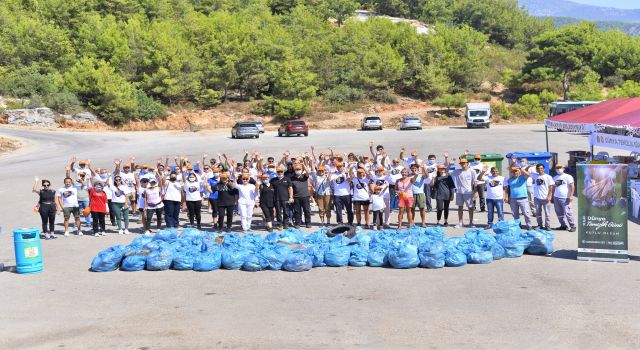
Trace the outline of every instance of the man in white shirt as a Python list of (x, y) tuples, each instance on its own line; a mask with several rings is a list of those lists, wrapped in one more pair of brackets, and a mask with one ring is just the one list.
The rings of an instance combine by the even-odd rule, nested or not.
[(331, 193), (333, 197), (333, 201), (335, 208), (337, 223), (339, 224), (343, 224), (342, 210), (346, 210), (347, 216), (348, 224), (353, 225), (354, 214), (352, 204), (350, 178), (353, 177), (349, 175), (342, 162), (336, 162), (336, 171), (331, 175), (330, 182)]
[(69, 220), (71, 215), (73, 214), (77, 230), (77, 235), (82, 235), (82, 232), (80, 228), (80, 215), (79, 204), (77, 196), (77, 188), (73, 186), (73, 181), (70, 177), (64, 178), (64, 186), (57, 191), (56, 196), (56, 203), (58, 212), (62, 211), (64, 216), (64, 230), (65, 228), (64, 236), (69, 236)]
[(454, 178), (456, 187), (456, 204), (458, 207), (459, 224), (454, 227), (459, 228), (463, 228), (463, 220), (464, 206), (467, 206), (469, 214), (469, 226), (473, 226), (473, 218), (474, 206), (473, 204), (476, 193), (476, 188), (477, 176), (475, 172), (469, 168), (468, 160), (465, 157), (460, 160), (460, 168), (453, 171), (451, 176)]
[(424, 184), (424, 190), (426, 198), (426, 209), (428, 213), (433, 209), (431, 199), (432, 199), (431, 190), (431, 183), (437, 174), (437, 166), (436, 157), (434, 154), (430, 154), (426, 163), (425, 168), (428, 175), (425, 179)]
[(382, 145), (378, 145), (376, 146), (376, 150), (374, 153), (373, 146), (373, 142), (370, 142), (369, 147), (370, 145), (370, 151), (376, 166), (381, 166), (387, 164), (388, 166), (389, 162), (389, 158), (385, 151), (383, 146)]
[(557, 175), (553, 178), (555, 185), (553, 201), (554, 203), (554, 208), (560, 222), (560, 227), (556, 228), (556, 230), (568, 230), (571, 232), (576, 232), (576, 225), (573, 216), (572, 209), (573, 195), (575, 188), (574, 180), (572, 176), (564, 172), (564, 166), (561, 164), (556, 164), (556, 171)]
[[(484, 212), (486, 208), (485, 193), (485, 181), (479, 179), (476, 183), (476, 187), (477, 197), (479, 202), (479, 206), (480, 212)], [(481, 154), (475, 154), (473, 162), (469, 165), (470, 169), (474, 170), (477, 176), (479, 176), (483, 169), (485, 165), (481, 161)], [(475, 204), (474, 200), (474, 208), (478, 208)]]
[[(551, 204), (553, 200), (554, 187), (554, 181), (552, 177), (545, 173), (545, 168), (544, 164), (536, 164), (536, 173), (532, 173), (530, 178), (532, 179), (533, 184), (535, 211), (538, 227), (543, 228), (546, 230), (550, 230), (551, 220), (550, 216), (551, 210)], [(544, 211), (544, 224), (543, 226), (542, 215)]]

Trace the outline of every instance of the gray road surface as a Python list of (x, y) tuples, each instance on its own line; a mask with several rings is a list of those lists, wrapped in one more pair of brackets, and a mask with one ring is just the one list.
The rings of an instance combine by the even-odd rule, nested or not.
[[(0, 304), (0, 349), (42, 348), (88, 349), (109, 348), (262, 348), (295, 349), (320, 348), (428, 348), (475, 349), (528, 348), (640, 349), (640, 271), (637, 256), (628, 264), (576, 262), (576, 233), (558, 232), (555, 245), (559, 252), (549, 257), (530, 256), (459, 268), (398, 270), (381, 268), (318, 268), (305, 273), (220, 271), (208, 273), (184, 272), (90, 273), (87, 268), (96, 252), (113, 244), (128, 244), (133, 236), (72, 237), (43, 242), (45, 271), (37, 276), (0, 272), (0, 289), (4, 295)], [(65, 166), (72, 155), (91, 159), (98, 166), (112, 166), (112, 159), (136, 155), (138, 161), (153, 162), (158, 156), (181, 153), (194, 158), (205, 152), (211, 155), (224, 151), (239, 158), (244, 148), (278, 156), (285, 148), (297, 153), (314, 144), (320, 149), (368, 151), (368, 140), (384, 144), (389, 152), (395, 155), (402, 144), (423, 154), (449, 152), (455, 156), (467, 148), (473, 152), (543, 151), (545, 138), (542, 126), (517, 125), (474, 130), (455, 127), (412, 131), (363, 132), (347, 130), (311, 131), (309, 138), (277, 138), (272, 131), (257, 140), (231, 140), (226, 132), (187, 133), (177, 132), (111, 133), (49, 131), (45, 132), (0, 128), (0, 136), (23, 138), (27, 146), (18, 152), (0, 157), (0, 223), (5, 231), (0, 236), (0, 261), (13, 266), (13, 228), (39, 225), (39, 217), (31, 211), (37, 199), (30, 191), (34, 176), (51, 178), (55, 189), (61, 185)], [(551, 133), (551, 147), (564, 163), (567, 150), (587, 149), (586, 136)], [(630, 250), (636, 256), (640, 245), (639, 226), (630, 224)], [(428, 214), (428, 222), (435, 222), (435, 213)], [(448, 228), (449, 235), (465, 232)]]

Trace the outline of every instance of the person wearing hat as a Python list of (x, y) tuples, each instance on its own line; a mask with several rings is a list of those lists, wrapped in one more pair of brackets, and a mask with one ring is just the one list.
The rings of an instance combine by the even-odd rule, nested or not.
[(201, 216), (203, 184), (201, 180), (193, 170), (193, 167), (189, 164), (186, 176), (183, 172), (183, 194), (182, 198), (183, 202), (183, 207), (186, 206), (188, 214), (189, 223), (193, 228), (195, 220), (195, 226), (199, 229), (201, 229)]
[(450, 202), (453, 200), (455, 189), (455, 184), (453, 179), (449, 173), (447, 166), (443, 164), (436, 165), (437, 173), (430, 185), (434, 194), (434, 197), (436, 201), (437, 219), (436, 225), (440, 225), (440, 221), (444, 213), (444, 225), (448, 226), (448, 219)]
[(275, 215), (275, 200), (276, 196), (274, 187), (271, 185), (270, 178), (269, 174), (265, 173), (261, 175), (261, 182), (258, 187), (259, 197), (258, 202), (262, 212), (266, 228), (268, 232), (273, 232), (273, 223)]
[[(505, 188), (504, 190), (505, 183), (505, 179), (500, 175), (497, 167), (491, 167), (490, 169), (485, 164), (478, 178), (480, 180), (485, 182), (487, 187), (486, 197), (486, 201), (488, 209), (488, 221), (486, 229), (491, 229), (493, 224), (494, 216), (497, 211), (498, 221), (504, 221), (504, 204)], [(489, 170), (490, 175), (486, 177), (487, 170)]]
[(342, 162), (336, 162), (335, 165), (336, 171), (330, 176), (330, 185), (336, 218), (338, 224), (343, 224), (343, 210), (345, 210), (347, 215), (347, 221), (349, 225), (353, 225), (353, 221), (354, 215), (352, 205), (350, 178), (344, 165)]
[(373, 184), (371, 186), (371, 207), (373, 216), (373, 220), (372, 229), (374, 226), (376, 230), (381, 230), (383, 226), (383, 213), (388, 201), (385, 201), (383, 193), (386, 191), (388, 193), (386, 184), (381, 186)]
[(238, 191), (231, 180), (228, 173), (226, 171), (220, 175), (220, 182), (215, 186), (215, 190), (218, 194), (217, 198), (218, 214), (218, 226), (221, 233), (224, 225), (225, 227), (225, 216), (226, 218), (226, 232), (231, 232), (234, 209), (236, 207), (238, 200)]
[(322, 226), (327, 226), (330, 224), (331, 214), (331, 208), (332, 204), (331, 197), (330, 180), (324, 165), (319, 165), (316, 170), (314, 162), (310, 162), (311, 170), (311, 183), (314, 193), (315, 201), (318, 207), (320, 221)]
[(249, 182), (250, 176), (249, 174), (242, 174), (241, 179), (242, 184), (233, 184), (238, 194), (237, 205), (238, 203), (238, 212), (240, 216), (242, 230), (246, 233), (250, 232), (253, 214), (253, 210), (256, 205), (257, 191), (255, 186)]
[(157, 220), (156, 229), (161, 230), (162, 215), (164, 204), (162, 198), (161, 189), (163, 185), (163, 177), (156, 173), (156, 177), (149, 180), (148, 186), (144, 192), (145, 198), (144, 197), (145, 207), (144, 215), (145, 219), (145, 235), (150, 236), (151, 234), (151, 229), (154, 213)]
[(351, 185), (353, 189), (353, 194), (352, 201), (355, 211), (355, 215), (357, 226), (361, 226), (361, 221), (364, 212), (365, 228), (369, 228), (370, 217), (369, 213), (370, 199), (370, 186), (371, 180), (368, 178), (366, 170), (362, 168), (358, 168), (356, 171), (356, 176), (351, 179)]
[(398, 180), (402, 177), (400, 172), (405, 168), (401, 163), (401, 159), (393, 159), (391, 164), (387, 165), (387, 172), (390, 178), (389, 190), (391, 199), (389, 207), (391, 209), (398, 209), (398, 197), (396, 191), (395, 185)]
[(123, 186), (124, 184), (123, 190), (128, 198), (128, 202), (129, 202), (131, 206), (131, 210), (135, 213), (137, 196), (136, 195), (136, 178), (132, 170), (135, 166), (134, 162), (136, 157), (130, 157), (129, 162), (122, 164), (122, 172), (120, 169), (121, 162), (119, 160), (113, 173), (115, 175), (119, 175), (121, 178)]
[(214, 230), (219, 229), (218, 224), (218, 193), (216, 189), (216, 185), (220, 182), (221, 169), (215, 166), (212, 170), (212, 176), (205, 182), (205, 186), (207, 190), (208, 196), (209, 207), (212, 215), (213, 225)]
[(437, 174), (437, 167), (436, 156), (433, 154), (429, 154), (427, 161), (425, 164), (425, 168), (427, 175), (424, 180), (424, 188), (426, 207), (426, 211), (429, 212), (433, 210), (432, 202), (432, 198), (435, 198), (431, 191), (431, 183)]
[(414, 204), (413, 189), (413, 185), (412, 178), (410, 175), (409, 170), (405, 168), (401, 172), (401, 177), (396, 183), (396, 191), (398, 195), (398, 205), (399, 209), (398, 214), (398, 230), (402, 229), (403, 220), (403, 216), (405, 212), (407, 213), (408, 225), (409, 228), (413, 226), (414, 221), (412, 208)]
[(388, 156), (385, 151), (383, 146), (381, 145), (377, 145), (374, 153), (373, 144), (375, 144), (371, 141), (369, 145), (370, 149), (371, 155), (373, 158), (374, 164), (376, 167), (379, 166), (384, 166), (384, 164), (388, 164), (389, 162)]
[(74, 217), (78, 235), (82, 235), (80, 224), (80, 215), (77, 194), (77, 188), (73, 186), (73, 180), (69, 177), (64, 178), (64, 186), (57, 191), (56, 196), (57, 212), (63, 212), (64, 218), (64, 230), (65, 228), (64, 236), (69, 236), (69, 220), (72, 213)]
[(164, 209), (165, 222), (167, 228), (178, 228), (179, 224), (179, 216), (184, 197), (184, 191), (183, 193), (181, 182), (178, 181), (178, 174), (175, 172), (170, 172), (168, 180), (162, 186), (162, 190)]
[(143, 232), (148, 232), (147, 226), (145, 210), (145, 192), (149, 185), (149, 177), (146, 176), (140, 179), (136, 174), (137, 181), (139, 185), (137, 188), (137, 209), (140, 214), (140, 222), (143, 228)]
[[(127, 195), (127, 187), (123, 182), (121, 175), (115, 175), (112, 181), (111, 177), (107, 183), (112, 194), (112, 204), (115, 216), (115, 219), (119, 234), (129, 234), (128, 228), (129, 226), (129, 221), (130, 201)], [(116, 167), (118, 167), (120, 162), (121, 161), (115, 159)]]
[[(91, 186), (91, 172), (87, 166), (86, 167), (88, 161), (81, 161), (81, 170), (77, 172), (76, 180), (74, 182), (74, 186), (77, 190), (77, 195), (81, 220), (83, 220), (85, 225), (91, 227), (92, 225), (92, 219), (90, 214), (85, 215), (85, 208), (88, 208), (90, 204), (89, 194), (88, 190)], [(66, 166), (66, 177), (72, 178), (71, 166)]]
[(421, 226), (426, 228), (426, 195), (424, 190), (425, 184), (425, 179), (428, 178), (428, 174), (424, 165), (418, 165), (416, 162), (410, 165), (411, 172), (410, 174), (413, 185), (412, 191), (414, 200), (411, 209), (412, 213), (411, 214), (415, 222), (415, 213), (416, 209), (419, 209), (421, 220)]
[(88, 179), (91, 177), (92, 173), (87, 160), (82, 160), (78, 161), (78, 165), (76, 168), (75, 164), (77, 160), (76, 156), (72, 157), (71, 162), (69, 167), (73, 173), (75, 180), (79, 180), (80, 174), (84, 174), (85, 178)]
[(289, 177), (285, 176), (285, 168), (279, 165), (276, 169), (276, 178), (271, 179), (271, 184), (275, 191), (275, 201), (276, 219), (278, 223), (278, 228), (288, 229), (290, 221), (289, 207), (293, 200), (293, 192), (291, 180)]
[(51, 189), (51, 181), (44, 179), (41, 182), (42, 188), (38, 189), (38, 178), (36, 176), (33, 187), (32, 192), (37, 194), (39, 198), (38, 203), (36, 207), (41, 218), (42, 226), (42, 233), (45, 239), (55, 238), (54, 234), (55, 220), (57, 212), (56, 203), (56, 191)]
[(557, 230), (568, 230), (571, 232), (576, 232), (576, 224), (573, 216), (572, 207), (573, 197), (575, 186), (573, 177), (565, 172), (564, 166), (561, 164), (556, 164), (556, 176), (553, 177), (554, 183), (554, 189), (553, 200), (555, 212), (560, 223), (560, 227), (554, 228)]
[[(384, 209), (384, 221), (379, 222), (379, 224), (383, 224), (385, 228), (389, 228), (390, 210), (390, 197), (391, 199), (389, 188), (393, 182), (393, 180), (385, 171), (385, 167), (382, 165), (378, 165), (373, 175), (371, 176), (372, 184), (380, 188), (380, 196), (382, 197), (384, 204), (383, 211)], [(373, 197), (372, 199), (372, 207), (373, 205)], [(375, 223), (375, 215), (374, 217), (374, 225)]]
[[(481, 154), (475, 154), (473, 160), (470, 165), (470, 169), (474, 170), (477, 176), (476, 187), (477, 198), (479, 203), (479, 207), (480, 212), (484, 212), (486, 208), (485, 192), (485, 188), (486, 184), (485, 181), (480, 179), (480, 174), (485, 166), (481, 161)], [(476, 202), (474, 200), (474, 208), (479, 208), (475, 204)]]
[(511, 166), (511, 177), (505, 182), (505, 201), (509, 203), (514, 219), (519, 221), (521, 211), (525, 218), (525, 223), (528, 230), (532, 230), (532, 220), (528, 198), (527, 183), (527, 179), (530, 175), (526, 169), (519, 166)]
[(92, 218), (92, 224), (93, 232), (95, 237), (99, 237), (101, 235), (105, 236), (105, 218), (107, 211), (108, 213), (107, 207), (108, 199), (106, 194), (103, 189), (104, 188), (103, 184), (98, 182), (91, 188), (89, 190), (90, 205), (89, 206)]
[(468, 160), (466, 158), (462, 157), (459, 161), (460, 168), (456, 169), (451, 173), (455, 181), (456, 193), (456, 204), (458, 208), (458, 215), (459, 223), (454, 227), (459, 228), (463, 227), (464, 206), (468, 207), (469, 219), (469, 226), (473, 226), (474, 200), (476, 193), (476, 188), (477, 176), (474, 170), (469, 168)]
[(291, 183), (294, 211), (294, 227), (299, 228), (302, 224), (302, 216), (304, 212), (304, 223), (307, 228), (310, 228), (311, 222), (310, 194), (309, 187), (309, 175), (308, 177), (309, 170), (306, 165), (306, 162), (294, 164), (294, 174), (291, 178)]

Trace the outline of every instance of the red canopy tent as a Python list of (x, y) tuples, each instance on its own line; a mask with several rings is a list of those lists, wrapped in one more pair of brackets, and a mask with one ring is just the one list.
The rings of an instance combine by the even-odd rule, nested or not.
[[(549, 127), (565, 131), (578, 132), (593, 132), (599, 129), (603, 126), (608, 126), (617, 128), (636, 129), (640, 128), (640, 98), (615, 98), (580, 109), (551, 117), (545, 120), (545, 132)], [(547, 137), (547, 152), (549, 148), (548, 145), (548, 134)]]

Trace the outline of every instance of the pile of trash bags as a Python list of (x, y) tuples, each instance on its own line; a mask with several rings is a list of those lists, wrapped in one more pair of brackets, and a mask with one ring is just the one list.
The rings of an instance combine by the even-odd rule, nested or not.
[(493, 227), (494, 234), (482, 229), (471, 229), (461, 237), (446, 237), (442, 227), (415, 227), (405, 230), (364, 231), (358, 228), (352, 239), (339, 234), (328, 238), (326, 227), (309, 234), (301, 230), (289, 229), (264, 236), (257, 234), (240, 235), (235, 233), (219, 234), (188, 228), (178, 234), (175, 229), (158, 231), (153, 237), (138, 236), (128, 246), (118, 245), (110, 247), (98, 253), (91, 263), (91, 270), (97, 272), (120, 271), (139, 271), (145, 269), (150, 271), (175, 270), (211, 271), (221, 268), (232, 270), (259, 271), (264, 270), (282, 270), (294, 272), (307, 271), (315, 267), (367, 266), (403, 269), (419, 267), (427, 268), (458, 267), (468, 264), (487, 264), (499, 259), (520, 257), (525, 253), (535, 255), (546, 255), (553, 252), (553, 234), (543, 230), (522, 231), (518, 220), (497, 222)]

